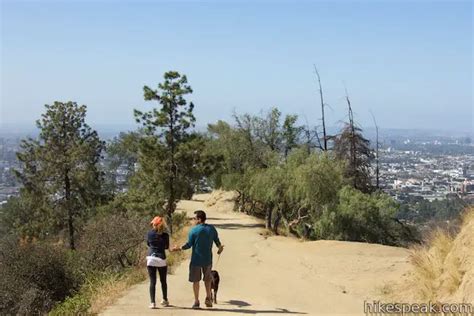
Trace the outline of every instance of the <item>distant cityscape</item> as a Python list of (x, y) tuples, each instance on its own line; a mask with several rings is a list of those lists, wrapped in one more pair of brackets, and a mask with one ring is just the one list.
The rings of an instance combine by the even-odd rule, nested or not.
[(399, 201), (403, 201), (410, 197), (422, 197), (430, 201), (437, 199), (442, 199), (451, 194), (456, 194), (468, 201), (474, 201), (474, 154), (435, 154), (427, 152), (408, 150), (398, 150), (390, 147), (380, 151), (380, 186), (384, 191), (393, 196)]
[(16, 152), (19, 151), (21, 139), (18, 137), (0, 137), (0, 205), (7, 202), (6, 201), (9, 197), (17, 195), (19, 192), (20, 188), (15, 176), (12, 171), (20, 166), (19, 165), (16, 156)]
[[(444, 199), (450, 195), (455, 195), (461, 198), (469, 204), (474, 204), (474, 145), (470, 137), (460, 136), (455, 137), (449, 136), (441, 136), (419, 135), (413, 134), (408, 137), (396, 133), (392, 135), (386, 134), (381, 138), (379, 155), (380, 175), (380, 187), (383, 191), (392, 196), (400, 203), (415, 198), (422, 198), (430, 201)], [(19, 194), (20, 186), (11, 170), (19, 167), (16, 157), (16, 152), (20, 150), (21, 137), (15, 136), (1, 136), (0, 141), (0, 204), (5, 203), (8, 198)], [(116, 177), (116, 182), (123, 182), (127, 175), (125, 168), (119, 168)], [(370, 132), (369, 137), (373, 146), (374, 141)]]

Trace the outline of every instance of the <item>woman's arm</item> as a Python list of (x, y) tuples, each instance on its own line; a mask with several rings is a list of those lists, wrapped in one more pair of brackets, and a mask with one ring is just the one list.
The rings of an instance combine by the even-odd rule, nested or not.
[(164, 235), (165, 249), (169, 249), (169, 236), (166, 232)]
[(188, 241), (183, 245), (181, 247), (177, 246), (177, 245), (172, 248), (172, 251), (176, 251), (185, 250), (190, 248), (193, 246), (195, 237), (194, 236), (193, 229), (191, 229), (188, 234)]

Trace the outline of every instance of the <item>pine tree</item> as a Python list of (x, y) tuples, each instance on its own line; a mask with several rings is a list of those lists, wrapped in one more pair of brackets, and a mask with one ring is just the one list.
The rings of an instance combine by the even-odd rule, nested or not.
[[(144, 87), (144, 100), (149, 101), (157, 101), (162, 108), (155, 108), (148, 112), (134, 111), (136, 121), (142, 124), (147, 135), (147, 150), (141, 150), (142, 167), (152, 160), (156, 161), (147, 165), (154, 165), (163, 172), (156, 175), (156, 180), (160, 185), (156, 188), (163, 191), (156, 194), (164, 194), (166, 201), (166, 212), (170, 229), (172, 233), (172, 215), (176, 208), (176, 202), (184, 196), (187, 190), (187, 177), (183, 173), (186, 168), (178, 158), (181, 147), (192, 139), (190, 129), (194, 126), (195, 118), (193, 114), (193, 102), (188, 103), (184, 96), (193, 93), (192, 89), (188, 84), (186, 76), (174, 71), (164, 73), (164, 82), (159, 84), (156, 90), (152, 89), (147, 86)], [(153, 156), (161, 158), (156, 160)], [(150, 147), (150, 142), (155, 144)]]
[[(104, 145), (96, 132), (85, 123), (86, 113), (86, 105), (79, 106), (74, 102), (54, 102), (54, 105), (46, 105), (46, 111), (37, 123), (40, 133), (38, 139), (32, 139), (22, 140), (21, 151), (16, 154), (22, 167), (14, 172), (23, 184), (23, 196), (33, 197), (42, 203), (36, 207), (44, 209), (45, 204), (50, 212), (39, 212), (45, 217), (49, 217), (51, 221), (56, 221), (59, 227), (63, 228), (67, 227), (69, 235), (69, 249), (75, 249), (75, 219), (87, 216), (87, 211), (99, 203), (102, 197), (101, 188), (103, 176), (99, 170), (98, 165)], [(31, 217), (31, 221), (38, 220)]]

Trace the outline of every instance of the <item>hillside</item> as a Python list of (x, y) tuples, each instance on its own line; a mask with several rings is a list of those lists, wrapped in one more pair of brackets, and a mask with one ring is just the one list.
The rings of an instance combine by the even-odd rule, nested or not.
[[(425, 302), (427, 301), (449, 303), (470, 303), (474, 304), (474, 208), (465, 212), (462, 226), (458, 234), (454, 236), (450, 236), (444, 232), (440, 231), (435, 232), (431, 241), (427, 246), (414, 249), (413, 253), (411, 257), (412, 269), (407, 278), (395, 287), (393, 297), (398, 300), (414, 302)], [(404, 289), (402, 292), (400, 288)]]

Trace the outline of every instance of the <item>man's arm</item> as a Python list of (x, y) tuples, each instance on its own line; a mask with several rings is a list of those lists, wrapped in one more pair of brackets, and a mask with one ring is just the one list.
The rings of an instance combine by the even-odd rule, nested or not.
[(172, 250), (174, 251), (185, 250), (190, 248), (193, 246), (195, 237), (194, 234), (193, 229), (191, 229), (188, 234), (188, 240), (185, 244), (180, 247), (176, 246), (174, 246)]
[(214, 242), (218, 248), (218, 254), (221, 254), (224, 248), (224, 247), (221, 243), (218, 236), (218, 233), (215, 227), (213, 226), (214, 235), (213, 240)]
[(216, 246), (220, 248), (221, 247), (221, 243), (218, 236), (218, 233), (215, 227), (213, 226), (212, 225), (213, 231), (213, 240), (216, 245)]

